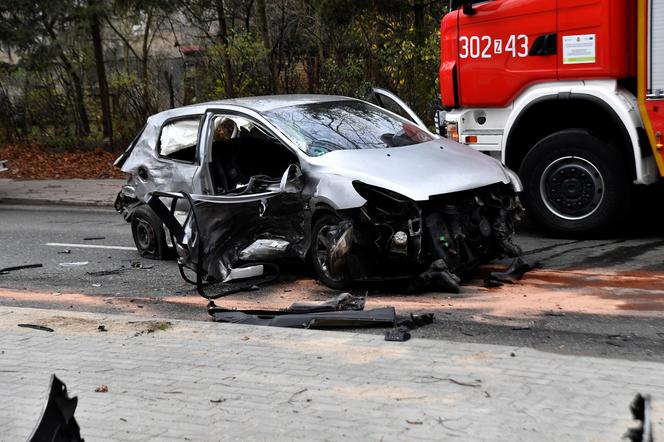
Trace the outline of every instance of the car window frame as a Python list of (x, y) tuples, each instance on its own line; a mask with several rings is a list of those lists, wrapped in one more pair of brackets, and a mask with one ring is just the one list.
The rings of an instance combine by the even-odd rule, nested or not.
[[(202, 131), (204, 124), (205, 114), (195, 113), (197, 114), (180, 115), (166, 119), (160, 126), (157, 138), (156, 146), (156, 153), (158, 158), (167, 160), (182, 164), (193, 165), (200, 165), (200, 146)], [(175, 122), (185, 120), (192, 120), (194, 119), (198, 119), (199, 123), (195, 148), (195, 156), (193, 161), (189, 161), (172, 158), (161, 153), (161, 139), (163, 130), (166, 126)]]
[[(262, 126), (260, 127), (281, 144), (297, 158), (299, 167), (301, 167), (302, 161), (301, 155), (306, 155), (284, 134), (275, 126), (266, 119), (261, 113), (248, 109), (243, 108), (239, 109), (235, 107), (214, 106), (206, 110), (206, 115), (209, 115), (210, 123), (213, 117), (226, 115), (229, 116), (238, 116), (246, 119), (253, 123)], [(212, 133), (209, 129), (205, 143), (206, 161), (212, 161), (210, 151), (213, 141)], [(207, 120), (208, 116), (203, 118)]]

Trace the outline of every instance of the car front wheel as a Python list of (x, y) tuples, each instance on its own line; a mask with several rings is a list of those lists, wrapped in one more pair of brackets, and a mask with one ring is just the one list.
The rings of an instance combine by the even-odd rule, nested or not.
[(312, 266), (320, 281), (329, 287), (334, 289), (343, 290), (348, 288), (351, 280), (345, 268), (340, 274), (333, 274), (328, 261), (329, 251), (333, 241), (334, 233), (341, 222), (340, 218), (332, 214), (325, 214), (316, 220), (313, 226), (310, 252), (309, 254)]
[(529, 217), (554, 235), (576, 237), (604, 233), (616, 227), (628, 212), (630, 184), (626, 168), (619, 152), (615, 147), (593, 136), (586, 131), (574, 129), (557, 132), (539, 141), (526, 156), (520, 168), (520, 174), (524, 187), (522, 198)]

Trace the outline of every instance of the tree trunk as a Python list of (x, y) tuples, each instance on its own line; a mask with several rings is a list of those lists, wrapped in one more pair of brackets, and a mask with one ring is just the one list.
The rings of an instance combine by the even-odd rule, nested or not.
[(64, 51), (57, 40), (57, 36), (52, 26), (44, 20), (45, 28), (54, 43), (58, 48), (60, 52), (59, 57), (70, 80), (70, 86), (73, 88), (75, 104), (80, 123), (77, 123), (77, 133), (80, 137), (82, 135), (84, 136), (89, 135), (90, 131), (89, 121), (85, 105), (83, 87), (81, 83), (81, 80), (72, 64), (66, 56)]
[(90, 17), (90, 29), (92, 36), (93, 48), (99, 88), (103, 126), (103, 135), (109, 146), (113, 143), (112, 119), (109, 94), (109, 90), (107, 81), (103, 51), (102, 40), (98, 12), (94, 9), (97, 5), (97, 0), (89, 0), (89, 5), (92, 9)]
[(218, 37), (223, 49), (222, 59), (224, 66), (224, 76), (225, 90), (227, 98), (233, 98), (235, 95), (233, 85), (233, 77), (231, 61), (228, 52), (229, 50), (228, 37), (223, 0), (216, 0), (217, 19), (219, 26)]
[(143, 38), (140, 64), (141, 62), (143, 97), (146, 117), (154, 113), (152, 107), (151, 99), (149, 93), (149, 76), (148, 71), (150, 38), (149, 40), (150, 31), (153, 15), (153, 10), (148, 10)]
[(265, 0), (257, 0), (256, 3), (259, 26), (262, 37), (264, 47), (266, 52), (265, 61), (270, 74), (270, 89), (273, 94), (277, 94), (277, 75), (276, 68), (272, 60), (272, 45), (269, 30)]

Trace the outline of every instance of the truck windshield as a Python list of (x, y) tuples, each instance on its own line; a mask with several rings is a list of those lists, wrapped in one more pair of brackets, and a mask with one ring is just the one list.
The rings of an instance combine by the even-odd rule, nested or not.
[(326, 102), (278, 108), (263, 114), (304, 152), (310, 156), (320, 156), (335, 150), (372, 149), (406, 146), (431, 141), (434, 137), (409, 121), (365, 102), (355, 100)]

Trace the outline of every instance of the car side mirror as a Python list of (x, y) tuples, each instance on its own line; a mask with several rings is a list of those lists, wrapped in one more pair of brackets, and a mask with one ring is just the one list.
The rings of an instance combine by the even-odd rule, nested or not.
[(302, 173), (300, 167), (296, 164), (290, 164), (282, 176), (280, 183), (279, 190), (282, 193), (299, 193), (302, 189)]

